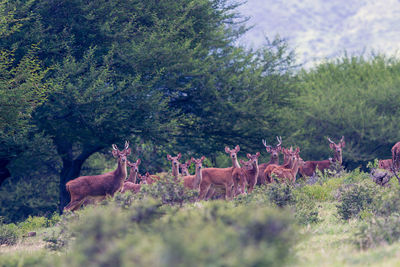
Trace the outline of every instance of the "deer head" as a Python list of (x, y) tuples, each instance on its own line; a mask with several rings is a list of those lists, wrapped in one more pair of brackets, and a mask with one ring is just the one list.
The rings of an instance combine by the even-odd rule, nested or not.
[(192, 157), (191, 159), (192, 160), (190, 161), (195, 163), (196, 171), (196, 173), (198, 169), (199, 171), (202, 167), (202, 164), (205, 159), (205, 156), (203, 156), (199, 159), (196, 159)]
[(238, 167), (236, 168), (240, 167), (240, 166), (237, 160), (237, 154), (240, 150), (240, 148), (238, 144), (234, 149), (230, 149), (227, 145), (225, 148), (225, 152), (229, 154), (231, 159), (232, 159), (232, 163), (233, 167)]
[(248, 161), (246, 161), (246, 162), (241, 159), (240, 160), (241, 165), (242, 163), (242, 168), (246, 170), (253, 170), (253, 161), (251, 159)]
[(279, 156), (279, 152), (281, 151), (282, 138), (280, 137), (276, 137), (278, 141), (278, 144), (274, 147), (271, 146), (266, 144), (266, 140), (264, 139), (262, 140), (263, 144), (265, 147), (267, 152), (271, 154), (271, 158), (277, 160)]
[(341, 164), (342, 164), (342, 149), (345, 145), (344, 136), (342, 136), (342, 137), (338, 144), (334, 143), (328, 136), (327, 138), (330, 143), (330, 148), (334, 151), (335, 155), (334, 159)]
[(181, 153), (180, 152), (177, 156), (173, 157), (172, 156), (168, 154), (167, 157), (167, 159), (171, 161), (172, 167), (172, 175), (176, 178), (178, 177), (179, 173), (179, 165), (180, 165), (179, 161), (181, 157)]
[(181, 170), (182, 175), (186, 176), (190, 175), (188, 169), (190, 166), (192, 162), (192, 160), (190, 159), (185, 162), (187, 163), (183, 163), (178, 166), (182, 169)]
[(131, 148), (129, 148), (129, 142), (127, 141), (126, 140), (124, 150), (120, 151), (117, 146), (118, 145), (112, 144), (113, 151), (112, 149), (112, 155), (115, 157), (113, 158), (118, 158), (118, 163), (125, 163), (127, 160), (127, 156), (131, 154)]
[(133, 163), (129, 161), (127, 161), (127, 164), (131, 169), (133, 171), (136, 173), (138, 173), (138, 166), (140, 165), (141, 161), (140, 159), (137, 159), (137, 161)]

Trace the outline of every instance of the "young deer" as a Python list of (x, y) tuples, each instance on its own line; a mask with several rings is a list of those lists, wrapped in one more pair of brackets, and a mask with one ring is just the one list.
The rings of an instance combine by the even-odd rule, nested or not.
[(179, 159), (181, 158), (181, 154), (180, 152), (177, 156), (173, 157), (172, 156), (168, 154), (167, 157), (167, 159), (171, 161), (172, 167), (172, 175), (176, 178), (174, 179), (178, 179), (179, 173), (179, 168), (180, 164)]
[(274, 147), (271, 146), (266, 144), (266, 140), (262, 139), (263, 144), (265, 147), (267, 152), (271, 154), (270, 160), (268, 163), (264, 163), (259, 165), (259, 174), (257, 180), (257, 184), (265, 184), (266, 182), (266, 178), (264, 172), (268, 165), (273, 164), (279, 165), (279, 154), (281, 151), (282, 138), (280, 137), (276, 137), (278, 141), (278, 144)]
[(293, 183), (295, 182), (297, 173), (298, 173), (299, 167), (303, 164), (303, 160), (300, 157), (299, 153), (300, 151), (298, 147), (295, 152), (295, 155), (292, 168), (277, 167), (272, 171), (271, 175), (275, 175), (279, 178), (280, 178), (283, 183), (284, 180), (288, 180)]
[(188, 170), (188, 169), (190, 166), (192, 162), (192, 160), (190, 159), (186, 161), (186, 163), (179, 164), (181, 165), (179, 166), (181, 170), (182, 175), (185, 176), (189, 176), (190, 174)]
[(335, 144), (329, 137), (327, 138), (330, 143), (330, 148), (335, 151), (334, 152), (334, 157), (333, 159), (318, 161), (306, 161), (303, 166), (301, 166), (299, 171), (302, 177), (303, 176), (311, 176), (315, 174), (315, 171), (317, 167), (322, 172), (326, 169), (330, 168), (332, 164), (336, 163), (340, 165), (342, 164), (342, 149), (344, 148), (345, 144), (344, 138), (343, 136), (338, 144)]
[(237, 155), (237, 154), (240, 150), (240, 146), (238, 145), (233, 149), (231, 150), (227, 145), (225, 148), (225, 152), (229, 154), (232, 161), (232, 166), (236, 168), (240, 168), (240, 166), (238, 162)]
[(381, 169), (391, 170), (392, 168), (393, 163), (392, 159), (386, 159), (384, 160), (379, 160), (378, 163), (378, 167)]
[(195, 175), (191, 175), (185, 176), (183, 178), (185, 187), (194, 190), (199, 190), (200, 184), (202, 180), (202, 171), (201, 173), (202, 165), (203, 160), (204, 162), (205, 157), (203, 156), (199, 159), (191, 158), (191, 162), (194, 162), (195, 164)]
[(398, 171), (400, 168), (400, 142), (397, 142), (392, 148), (391, 150), (392, 154), (392, 163), (394, 170)]
[(113, 144), (112, 147), (113, 148), (112, 153), (115, 158), (118, 158), (118, 165), (116, 170), (101, 175), (87, 176), (82, 176), (70, 181), (66, 185), (67, 191), (70, 193), (71, 199), (70, 203), (63, 209), (73, 211), (79, 208), (87, 197), (99, 197), (104, 198), (109, 195), (113, 196), (115, 192), (121, 189), (123, 183), (127, 176), (127, 156), (131, 154), (131, 150), (129, 147), (129, 143), (126, 141), (124, 150), (119, 151), (117, 146)]
[(255, 186), (257, 182), (257, 178), (259, 173), (258, 161), (258, 157), (261, 155), (258, 151), (255, 155), (247, 154), (247, 159), (248, 157), (249, 161), (245, 162), (241, 159), (240, 162), (243, 166), (242, 168), (246, 177), (247, 185), (247, 189), (248, 193), (251, 193)]
[(272, 177), (272, 173), (275, 168), (280, 168), (278, 167), (287, 168), (292, 168), (296, 157), (296, 151), (293, 151), (292, 147), (289, 149), (282, 148), (282, 151), (284, 155), (284, 164), (281, 165), (273, 164), (268, 165), (264, 172), (264, 175), (266, 178), (267, 183), (271, 183), (273, 182)]
[(143, 176), (141, 177), (143, 178), (142, 183), (145, 184), (152, 184), (160, 180), (161, 178), (159, 176), (155, 175), (150, 175), (147, 171), (146, 174)]
[(123, 193), (129, 190), (135, 193), (138, 193), (140, 190), (141, 186), (142, 185), (137, 183), (138, 171), (138, 166), (140, 165), (141, 161), (139, 158), (135, 163), (130, 163), (132, 162), (127, 161), (127, 165), (130, 167), (130, 171), (128, 179), (124, 182), (122, 187), (121, 189), (121, 193)]

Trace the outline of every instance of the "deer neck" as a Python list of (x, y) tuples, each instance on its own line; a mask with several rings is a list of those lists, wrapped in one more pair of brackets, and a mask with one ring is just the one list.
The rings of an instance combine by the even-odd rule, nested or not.
[(172, 162), (172, 174), (174, 177), (178, 177), (179, 175), (179, 165), (176, 166), (176, 168)]
[(296, 160), (293, 164), (292, 171), (291, 171), (294, 177), (296, 176), (300, 167), (301, 163), (301, 161), (300, 160)]
[(241, 166), (239, 164), (237, 157), (234, 159), (232, 157), (232, 166), (235, 168), (240, 168)]
[(129, 175), (129, 176), (127, 180), (128, 181), (136, 184), (137, 180), (137, 172), (135, 172), (132, 168)]
[(122, 181), (126, 179), (127, 175), (127, 166), (126, 161), (124, 162), (118, 161), (118, 165), (117, 168), (114, 173), (115, 174), (114, 179), (118, 181)]
[(334, 161), (340, 163), (338, 164), (342, 165), (342, 153), (336, 152), (335, 151)]
[(202, 180), (202, 176), (201, 167), (200, 169), (196, 167), (195, 176), (193, 184), (194, 184), (194, 188), (198, 188)]
[(274, 164), (279, 165), (279, 156), (275, 158), (271, 155), (270, 160), (268, 164)]

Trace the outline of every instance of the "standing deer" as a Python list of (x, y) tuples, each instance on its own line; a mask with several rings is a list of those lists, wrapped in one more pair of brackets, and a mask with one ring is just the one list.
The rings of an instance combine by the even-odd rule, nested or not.
[(300, 157), (299, 153), (300, 151), (298, 147), (295, 152), (295, 157), (293, 162), (291, 163), (293, 164), (292, 168), (277, 167), (272, 171), (271, 175), (275, 175), (279, 178), (280, 178), (282, 182), (286, 180), (293, 183), (295, 182), (298, 171), (300, 167), (304, 162), (303, 161)]
[(245, 162), (241, 159), (240, 162), (243, 166), (242, 168), (244, 173), (246, 177), (247, 185), (247, 189), (248, 193), (251, 193), (254, 188), (255, 184), (256, 185), (259, 172), (258, 159), (260, 155), (258, 151), (255, 155), (247, 154), (247, 159), (248, 157), (249, 161)]
[(188, 170), (188, 169), (190, 166), (192, 162), (192, 160), (190, 159), (186, 161), (186, 163), (179, 164), (181, 165), (179, 166), (181, 170), (182, 175), (185, 176), (189, 176), (190, 174)]
[(323, 170), (328, 169), (333, 164), (337, 164), (341, 165), (342, 163), (342, 150), (345, 145), (344, 137), (343, 136), (338, 144), (335, 144), (329, 137), (327, 138), (330, 143), (330, 147), (334, 152), (334, 157), (333, 159), (318, 161), (306, 161), (302, 167), (301, 167), (299, 173), (300, 171), (301, 176), (311, 176), (315, 174), (315, 171), (318, 166), (319, 170), (323, 172)]
[(392, 148), (391, 150), (392, 154), (392, 161), (394, 170), (397, 171), (400, 169), (400, 142), (397, 142)]
[(282, 149), (284, 156), (284, 164), (281, 165), (273, 164), (268, 165), (264, 172), (264, 175), (266, 178), (267, 183), (271, 183), (273, 182), (272, 177), (272, 173), (275, 168), (280, 168), (278, 167), (285, 168), (289, 168), (289, 169), (293, 167), (293, 164), (296, 158), (296, 151), (293, 151), (292, 147), (289, 149), (282, 148), (284, 149)]
[(121, 189), (121, 193), (123, 193), (127, 191), (131, 191), (135, 193), (138, 193), (140, 190), (141, 186), (142, 185), (137, 183), (137, 177), (139, 176), (138, 171), (138, 166), (140, 165), (141, 161), (139, 158), (135, 163), (130, 163), (132, 162), (127, 161), (127, 165), (130, 167), (130, 171), (128, 179), (124, 182), (122, 187)]
[(129, 143), (126, 141), (124, 150), (119, 151), (117, 146), (113, 144), (112, 147), (112, 155), (116, 158), (118, 158), (118, 165), (116, 170), (104, 174), (91, 176), (82, 176), (70, 181), (66, 185), (66, 190), (70, 193), (71, 199), (70, 203), (63, 209), (73, 211), (79, 208), (87, 197), (97, 197), (104, 198), (107, 196), (113, 196), (115, 192), (120, 190), (127, 175), (127, 156), (131, 154), (131, 150), (129, 147)]
[(173, 157), (172, 156), (168, 154), (167, 157), (167, 159), (171, 161), (172, 169), (172, 174), (175, 178), (177, 181), (179, 174), (179, 168), (180, 164), (179, 159), (181, 158), (181, 154), (180, 152), (177, 156)]
[(264, 172), (268, 165), (273, 164), (279, 165), (279, 154), (281, 151), (282, 138), (280, 137), (276, 137), (278, 141), (278, 144), (274, 147), (271, 146), (266, 144), (266, 140), (262, 139), (263, 144), (265, 147), (267, 152), (271, 154), (270, 160), (268, 163), (264, 163), (259, 165), (259, 174), (257, 180), (257, 184), (265, 184), (266, 182), (266, 178)]
[(203, 156), (199, 159), (191, 158), (191, 161), (195, 163), (195, 175), (191, 175), (185, 176), (183, 177), (184, 183), (183, 183), (185, 187), (194, 190), (199, 190), (200, 184), (202, 180), (202, 171), (201, 173), (202, 167), (202, 162), (204, 161), (205, 157)]

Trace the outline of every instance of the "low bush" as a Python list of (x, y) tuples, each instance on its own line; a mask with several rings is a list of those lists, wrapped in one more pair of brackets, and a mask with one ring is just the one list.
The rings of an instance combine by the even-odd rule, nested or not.
[(339, 188), (337, 197), (340, 202), (336, 206), (338, 213), (339, 217), (345, 220), (355, 217), (362, 211), (367, 209), (370, 210), (374, 208), (372, 204), (380, 194), (380, 188), (371, 181), (367, 180), (367, 181), (361, 183), (349, 185), (345, 185)]
[(304, 225), (306, 225), (319, 222), (320, 221), (318, 209), (316, 202), (311, 199), (308, 195), (301, 192), (296, 192), (296, 195), (294, 209), (295, 217), (298, 223)]
[(19, 232), (18, 227), (14, 224), (3, 224), (1, 220), (0, 223), (0, 245), (4, 245), (2, 244), (8, 245), (12, 245), (16, 244), (19, 236)]
[(294, 189), (293, 185), (285, 183), (273, 183), (267, 186), (267, 195), (270, 201), (279, 207), (283, 207), (294, 204), (295, 202)]
[(29, 216), (25, 221), (18, 223), (18, 226), (20, 230), (24, 233), (42, 228), (45, 228), (54, 226), (60, 219), (59, 213), (55, 213), (49, 218), (41, 216)]

